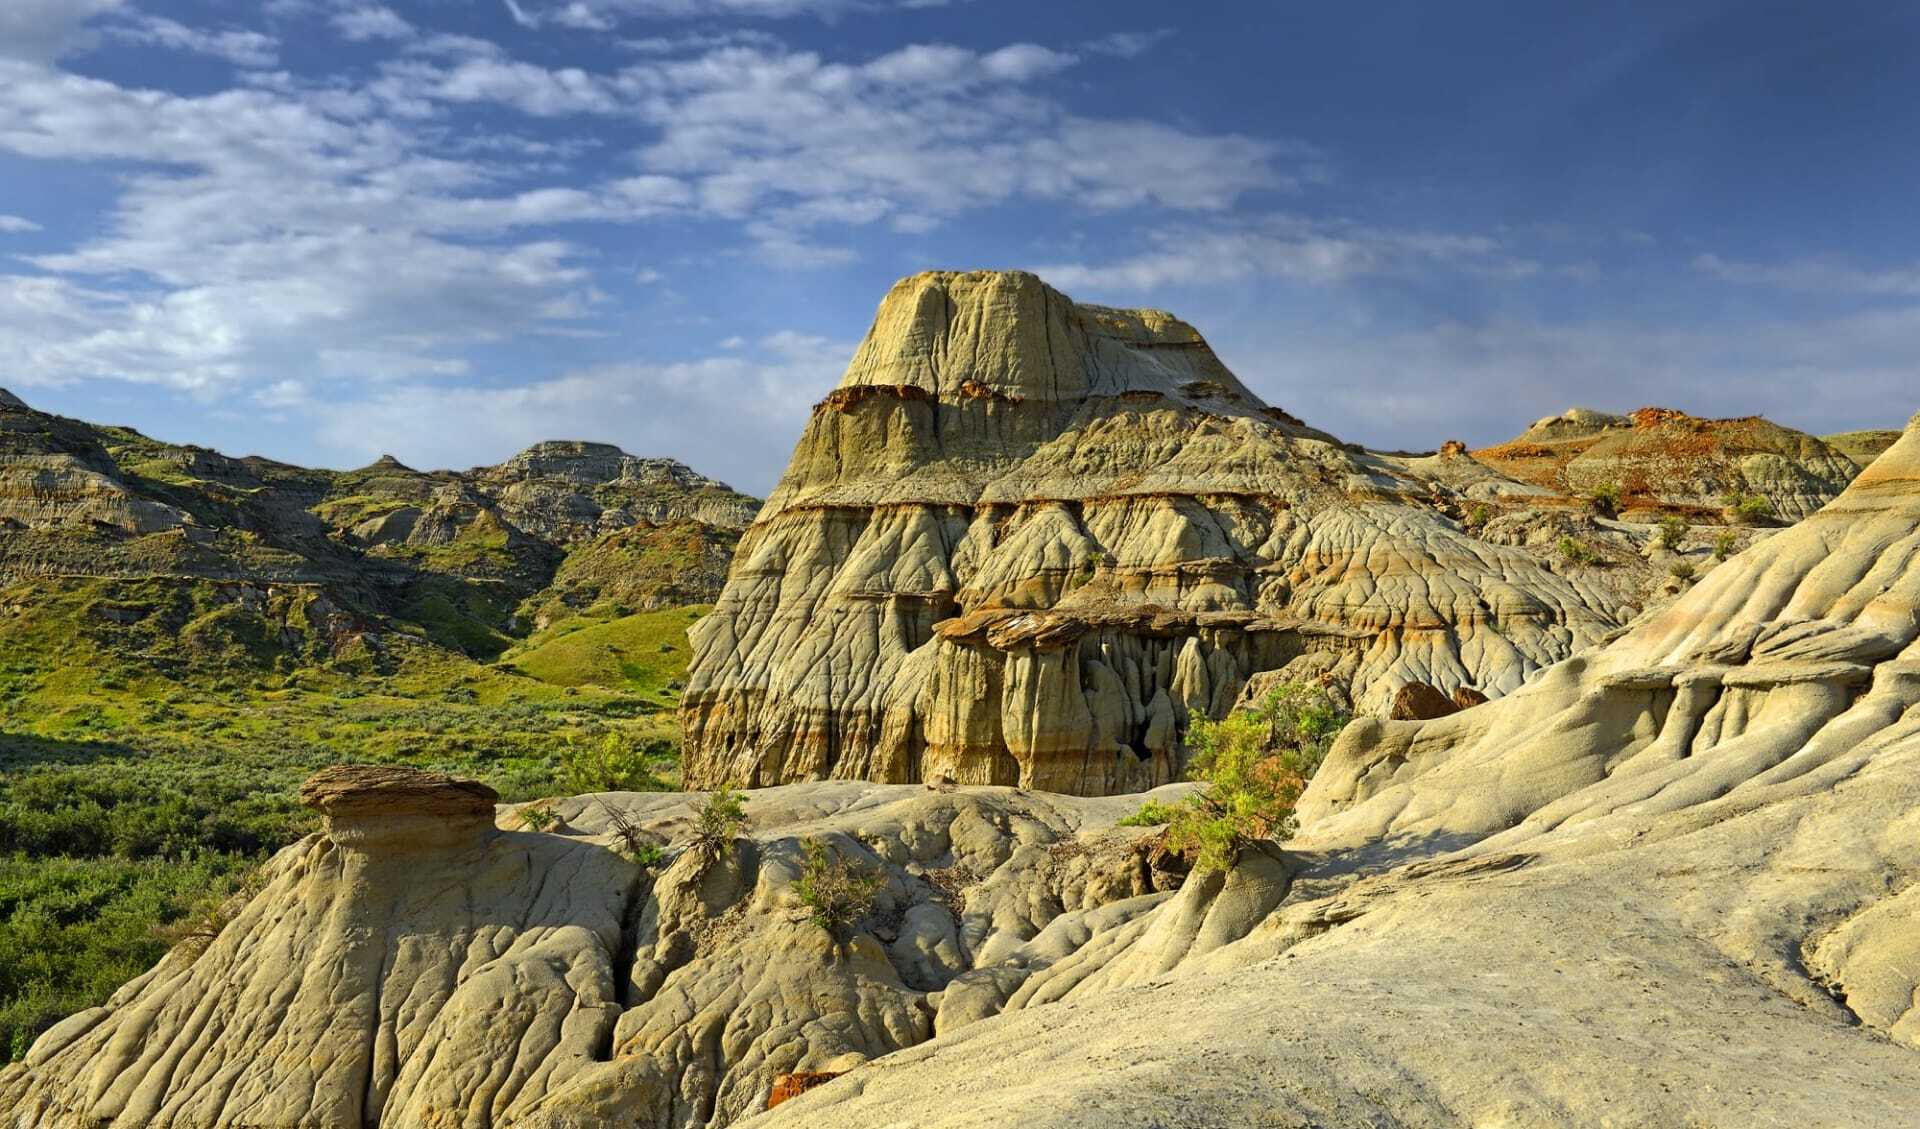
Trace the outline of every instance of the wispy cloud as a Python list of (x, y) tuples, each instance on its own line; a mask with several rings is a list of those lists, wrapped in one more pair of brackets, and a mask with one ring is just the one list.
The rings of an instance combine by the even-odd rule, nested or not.
[(143, 14), (135, 14), (123, 22), (112, 23), (104, 28), (105, 35), (115, 40), (217, 57), (244, 67), (271, 67), (278, 63), (278, 41), (273, 37), (257, 31), (238, 29), (209, 30), (191, 27), (171, 19)]
[(1133, 59), (1144, 55), (1166, 39), (1175, 34), (1175, 28), (1160, 28), (1149, 31), (1117, 31), (1086, 42), (1081, 49), (1092, 54), (1109, 56), (1124, 59)]
[(832, 19), (863, 11), (944, 7), (950, 0), (502, 0), (517, 22), (528, 29), (553, 26), (582, 30), (608, 30), (629, 19), (670, 20), (737, 18), (779, 19), (803, 16)]
[(355, 3), (335, 11), (330, 18), (330, 23), (346, 39), (352, 42), (365, 42), (379, 40), (405, 40), (416, 34), (413, 25), (392, 8), (383, 4), (371, 3)]
[(7, 0), (0, 4), (0, 57), (41, 61), (50, 61), (84, 50), (97, 41), (98, 33), (88, 26), (96, 17), (121, 10), (126, 0)]
[(0, 233), (29, 233), (43, 230), (42, 225), (22, 217), (14, 215), (0, 214)]
[(1382, 228), (1284, 215), (1206, 226), (1178, 225), (1153, 232), (1147, 250), (1108, 261), (1059, 263), (1037, 269), (1057, 285), (1103, 292), (1150, 292), (1172, 286), (1200, 286), (1242, 282), (1251, 279), (1283, 279), (1324, 285), (1364, 276), (1425, 272), (1436, 268), (1457, 273), (1499, 277), (1528, 277), (1542, 270), (1537, 261), (1513, 255), (1500, 242), (1482, 235)]
[[(317, 419), (322, 438), (344, 463), (367, 461), (382, 453), (394, 453), (413, 466), (459, 466), (484, 458), (499, 458), (539, 440), (565, 437), (619, 442), (633, 450), (680, 457), (742, 489), (767, 493), (812, 404), (836, 381), (854, 344), (786, 330), (752, 342), (729, 339), (720, 355), (683, 362), (617, 364), (584, 369), (513, 387), (484, 387), (420, 381), (394, 384), (313, 403), (304, 410)], [(458, 419), (467, 422), (458, 432), (420, 427), (421, 419)]]
[(1714, 254), (1701, 254), (1693, 260), (1694, 270), (1731, 283), (1814, 293), (1910, 297), (1920, 297), (1920, 265), (1878, 270), (1869, 270), (1826, 259), (1803, 259), (1777, 263), (1759, 263), (1724, 259)]

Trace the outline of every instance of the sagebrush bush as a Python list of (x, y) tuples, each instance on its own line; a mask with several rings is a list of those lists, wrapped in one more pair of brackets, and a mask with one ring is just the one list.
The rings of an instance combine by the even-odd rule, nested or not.
[(1727, 493), (1723, 498), (1729, 518), (1742, 524), (1755, 525), (1764, 523), (1772, 518), (1775, 511), (1772, 502), (1763, 495), (1736, 492)]
[(1573, 564), (1590, 565), (1598, 561), (1598, 555), (1585, 542), (1570, 536), (1563, 536), (1558, 543), (1558, 549), (1563, 559)]
[(1674, 515), (1669, 515), (1661, 518), (1658, 525), (1657, 542), (1660, 546), (1668, 550), (1677, 550), (1690, 532), (1690, 526), (1684, 519)]
[(712, 792), (696, 813), (694, 826), (689, 846), (711, 862), (718, 860), (730, 850), (734, 840), (745, 827), (747, 820), (743, 799), (737, 792), (725, 786)]
[(1167, 841), (1200, 868), (1226, 869), (1252, 843), (1283, 838), (1292, 831), (1294, 806), (1331, 747), (1334, 739), (1350, 718), (1317, 688), (1288, 683), (1273, 690), (1257, 709), (1239, 711), (1220, 721), (1195, 720), (1186, 738), (1193, 755), (1187, 774), (1205, 786), (1172, 811)]
[(809, 838), (803, 842), (804, 859), (801, 874), (794, 887), (796, 895), (809, 912), (809, 920), (828, 933), (837, 946), (844, 946), (851, 940), (855, 927), (871, 913), (880, 891), (885, 888), (886, 878), (881, 872), (848, 862), (818, 839)]

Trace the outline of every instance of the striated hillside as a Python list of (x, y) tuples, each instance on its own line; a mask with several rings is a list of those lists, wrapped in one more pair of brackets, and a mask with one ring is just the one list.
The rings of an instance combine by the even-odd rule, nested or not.
[[(1139, 798), (1077, 798), (1001, 787), (815, 782), (749, 793), (750, 832), (709, 849), (692, 831), (698, 797), (609, 793), (500, 810), (487, 789), (417, 772), (352, 767), (318, 773), (301, 792), (326, 827), (278, 855), (212, 935), (187, 942), (105, 1004), (58, 1025), (0, 1077), (0, 1101), (24, 1125), (289, 1125), (557, 1129), (593, 1125), (729, 1126), (764, 1109), (782, 1075), (822, 1082), (752, 1124), (801, 1127), (1405, 1125), (1878, 1126), (1904, 1124), (1920, 1097), (1913, 892), (1920, 887), (1920, 416), (1901, 440), (1821, 512), (1741, 555), (1612, 643), (1554, 666), (1509, 696), (1432, 722), (1362, 720), (1344, 731), (1301, 803), (1298, 835), (1191, 877), (1165, 865), (1152, 834), (1121, 824)], [(882, 876), (874, 907), (839, 939), (812, 919), (807, 844)]]
[(1140, 789), (1179, 778), (1190, 717), (1225, 713), (1253, 674), (1279, 669), (1334, 685), (1365, 708), (1384, 711), (1405, 682), (1506, 694), (1533, 672), (1604, 636), (1638, 608), (1638, 598), (1592, 576), (1551, 571), (1536, 552), (1470, 535), (1460, 522), (1462, 496), (1445, 482), (1346, 446), (1253, 396), (1191, 327), (1165, 313), (1080, 306), (1027, 273), (921, 274), (894, 286), (838, 388), (817, 406), (775, 493), (742, 540), (725, 593), (699, 629), (683, 717), (691, 781), (756, 785), (829, 777), (905, 782), (937, 777), (1090, 794)]
[(1679, 514), (1690, 520), (1713, 523), (1729, 520), (1740, 499), (1764, 499), (1763, 515), (1795, 522), (1831, 500), (1897, 433), (1870, 432), (1834, 438), (1845, 442), (1836, 445), (1758, 417), (1712, 420), (1665, 408), (1642, 408), (1623, 417), (1579, 408), (1538, 421), (1513, 441), (1472, 452), (1472, 459), (1499, 473), (1569, 499), (1585, 498), (1603, 490), (1617, 491), (1621, 510)]
[(636, 458), (603, 443), (541, 443), (499, 465), (462, 472), (413, 470), (388, 457), (354, 471), (313, 470), (156, 441), (124, 428), (94, 425), (41, 413), (9, 394), (0, 400), (0, 583), (30, 579), (40, 585), (85, 579), (170, 583), (249, 622), (248, 632), (278, 641), (299, 661), (379, 654), (402, 635), (484, 658), (499, 652), (511, 636), (606, 599), (635, 610), (699, 603), (715, 598), (728, 552), (759, 503), (672, 460)]

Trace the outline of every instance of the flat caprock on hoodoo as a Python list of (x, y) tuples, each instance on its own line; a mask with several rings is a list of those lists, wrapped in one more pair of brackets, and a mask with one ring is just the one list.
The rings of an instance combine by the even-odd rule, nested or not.
[(755, 785), (828, 778), (907, 783), (939, 776), (1089, 795), (1138, 790), (1179, 778), (1190, 718), (1225, 714), (1254, 675), (1285, 668), (1288, 677), (1331, 684), (1377, 713), (1410, 681), (1501, 696), (1535, 671), (1606, 635), (1634, 610), (1607, 587), (1555, 574), (1521, 549), (1472, 538), (1431, 504), (1440, 485), (1339, 442), (1251, 394), (1192, 327), (1163, 312), (1078, 305), (1029, 273), (923, 273), (895, 284), (838, 388), (817, 406), (779, 486), (743, 539), (717, 610), (694, 629), (694, 660), (682, 711), (690, 781)]

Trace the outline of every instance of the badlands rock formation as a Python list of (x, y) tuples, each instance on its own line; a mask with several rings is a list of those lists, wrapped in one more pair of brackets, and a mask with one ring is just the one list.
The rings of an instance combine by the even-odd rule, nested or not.
[(1846, 438), (1848, 450), (1758, 417), (1719, 420), (1701, 419), (1673, 409), (1643, 408), (1623, 417), (1576, 407), (1560, 416), (1546, 417), (1509, 443), (1472, 452), (1475, 461), (1501, 474), (1561, 496), (1584, 497), (1608, 486), (1619, 490), (1622, 509), (1677, 513), (1701, 521), (1720, 521), (1728, 495), (1766, 498), (1775, 516), (1795, 522), (1830, 501), (1885, 446), (1883, 433), (1860, 433)]
[(1577, 656), (1500, 701), (1429, 722), (1358, 721), (1346, 731), (1304, 798), (1287, 902), (1243, 938), (1126, 991), (1065, 993), (1064, 1005), (1005, 1015), (871, 1065), (781, 1106), (765, 1126), (882, 1126), (1419, 1125), (1880, 1126), (1912, 1123), (1920, 1097), (1920, 415), (1901, 440), (1820, 513), (1743, 555), (1612, 645)]
[(93, 424), (35, 411), (18, 398), (0, 391), (0, 585), (29, 581), (39, 589), (84, 580), (138, 581), (147, 595), (166, 586), (197, 605), (237, 606), (265, 638), (285, 638), (302, 658), (329, 658), (423, 635), (448, 646), (537, 625), (604, 599), (632, 609), (711, 602), (718, 594), (733, 545), (759, 503), (672, 460), (637, 458), (601, 443), (540, 443), (505, 462), (464, 472), (414, 470), (389, 457), (350, 472), (311, 469), (156, 441), (129, 429)]
[[(258, 892), (211, 941), (181, 947), (106, 1004), (55, 1027), (0, 1078), (9, 1129), (288, 1127), (575, 1129), (614, 1124), (719, 1129), (762, 1110), (779, 1074), (840, 1073), (751, 1123), (773, 1129), (1347, 1125), (1891, 1126), (1909, 1124), (1920, 1094), (1920, 416), (1903, 439), (1826, 509), (1741, 556), (1610, 645), (1585, 651), (1504, 698), (1431, 721), (1361, 720), (1346, 730), (1303, 800), (1297, 838), (1185, 880), (1155, 869), (1151, 833), (1115, 826), (1143, 797), (1075, 798), (1002, 788), (816, 782), (750, 793), (751, 833), (716, 858), (678, 847), (651, 873), (615, 849), (685, 840), (696, 796), (611, 794), (551, 801), (553, 834), (496, 828), (485, 789), (398, 769), (330, 769), (303, 789), (327, 828), (275, 857)], [(887, 879), (878, 902), (844, 949), (807, 920), (795, 886), (807, 838)]]
[(1364, 708), (1384, 712), (1404, 682), (1507, 694), (1533, 672), (1618, 627), (1633, 606), (1610, 586), (1553, 574), (1528, 552), (1470, 537), (1443, 509), (1459, 507), (1449, 486), (1348, 447), (1255, 398), (1191, 327), (1164, 313), (1078, 305), (1027, 273), (932, 273), (897, 283), (837, 389), (817, 406), (780, 485), (744, 538), (718, 608), (694, 630), (695, 659), (682, 714), (691, 782), (755, 785), (828, 778), (907, 782), (937, 777), (1088, 795), (1142, 789), (1178, 778), (1190, 718), (1225, 713), (1252, 674), (1282, 668), (1333, 684)]
[[(1130, 935), (1151, 908), (1195, 895), (1168, 892), (1178, 879), (1153, 872), (1134, 832), (1112, 828), (1137, 799), (1080, 800), (991, 789), (965, 793), (851, 783), (800, 785), (750, 797), (753, 833), (717, 860), (682, 849), (655, 875), (612, 848), (682, 839), (698, 796), (614, 794), (557, 801), (555, 834), (496, 829), (489, 790), (410, 769), (329, 769), (306, 783), (301, 797), (326, 815), (325, 830), (274, 857), (260, 890), (212, 940), (182, 946), (107, 1002), (48, 1031), (23, 1062), (0, 1073), (0, 1124), (12, 1129), (280, 1127), (424, 1129), (443, 1127), (723, 1126), (763, 1109), (779, 1074), (846, 1070), (1000, 1010), (1030, 976), (1100, 938)], [(808, 921), (795, 893), (804, 836), (888, 878), (874, 913), (844, 949)], [(1173, 939), (1167, 952), (1193, 950), (1250, 925), (1277, 884), (1250, 875), (1204, 936)]]

